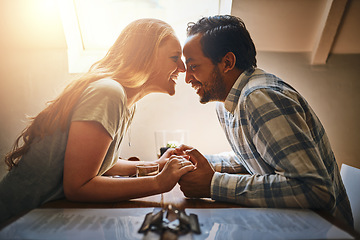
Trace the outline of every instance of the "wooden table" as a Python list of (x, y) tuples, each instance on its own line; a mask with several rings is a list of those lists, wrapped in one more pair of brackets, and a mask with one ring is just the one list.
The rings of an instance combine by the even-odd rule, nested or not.
[[(174, 189), (167, 193), (152, 196), (125, 201), (113, 203), (90, 203), (72, 202), (65, 199), (55, 201), (44, 204), (41, 208), (136, 208), (159, 207), (163, 207), (171, 205), (179, 209), (196, 208), (241, 208), (245, 207), (240, 205), (231, 203), (219, 202), (209, 199), (190, 199), (185, 197), (181, 191), (179, 185), (176, 185)], [(314, 211), (318, 214), (336, 226), (352, 235), (356, 239), (360, 239), (360, 234), (353, 229), (342, 223), (336, 219), (328, 213), (323, 211)]]
[(174, 206), (179, 209), (194, 208), (240, 208), (243, 206), (236, 204), (221, 202), (217, 202), (213, 200), (209, 199), (190, 199), (185, 197), (181, 191), (179, 185), (176, 185), (174, 189), (169, 192), (163, 194), (163, 199), (161, 194), (156, 195), (147, 197), (113, 203), (92, 203), (72, 202), (65, 199), (55, 201), (44, 204), (41, 208), (134, 208), (157, 207), (164, 207), (170, 205)]

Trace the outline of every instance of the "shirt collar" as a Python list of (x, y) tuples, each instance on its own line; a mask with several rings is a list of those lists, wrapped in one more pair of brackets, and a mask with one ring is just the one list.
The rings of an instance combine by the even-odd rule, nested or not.
[(248, 82), (250, 77), (253, 73), (256, 70), (252, 68), (243, 72), (238, 78), (231, 89), (226, 99), (225, 98), (224, 106), (226, 110), (233, 114), (236, 107), (238, 103), (240, 96), (241, 92), (244, 87)]

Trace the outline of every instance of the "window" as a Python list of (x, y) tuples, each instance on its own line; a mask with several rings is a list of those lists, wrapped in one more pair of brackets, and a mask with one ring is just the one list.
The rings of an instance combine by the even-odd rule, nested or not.
[(186, 37), (186, 26), (188, 22), (197, 21), (200, 17), (221, 14), (230, 14), (232, 0), (127, 0), (58, 0), (60, 12), (68, 48), (69, 73), (75, 73), (87, 71), (92, 64), (103, 57), (126, 25), (136, 19), (143, 18), (157, 18), (165, 21), (173, 27), (182, 44)]

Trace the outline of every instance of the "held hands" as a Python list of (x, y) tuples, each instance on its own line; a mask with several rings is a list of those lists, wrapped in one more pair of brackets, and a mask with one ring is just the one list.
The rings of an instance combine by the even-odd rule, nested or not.
[(159, 188), (162, 189), (162, 192), (167, 192), (171, 190), (176, 184), (179, 181), (180, 177), (189, 172), (195, 169), (195, 166), (188, 159), (188, 157), (173, 155), (167, 160), (167, 161), (161, 172), (156, 176), (158, 184), (159, 184)]
[(200, 198), (205, 197), (211, 197), (211, 184), (212, 178), (215, 172), (215, 171), (211, 165), (207, 160), (198, 150), (186, 145), (182, 145), (175, 149), (175, 153), (181, 155), (186, 155), (190, 157), (190, 161), (197, 167), (192, 171), (187, 173), (181, 177), (179, 182), (180, 188), (186, 197)]
[(157, 177), (159, 183), (165, 192), (170, 191), (176, 184), (178, 182), (182, 191), (186, 197), (202, 198), (203, 197), (211, 197), (211, 181), (215, 171), (211, 165), (203, 155), (198, 150), (186, 145), (182, 145), (177, 148), (171, 148), (166, 151), (160, 159), (155, 161), (160, 164), (160, 169), (164, 168)]
[[(169, 148), (159, 159), (154, 161), (154, 162), (159, 164), (159, 170), (161, 171), (163, 169), (165, 165), (169, 160), (172, 155), (175, 155), (175, 149), (173, 148)], [(176, 155), (178, 155), (177, 153)]]

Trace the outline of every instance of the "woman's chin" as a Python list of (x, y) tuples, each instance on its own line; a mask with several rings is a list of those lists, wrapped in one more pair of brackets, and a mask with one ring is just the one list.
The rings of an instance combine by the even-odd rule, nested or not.
[(164, 86), (158, 86), (157, 89), (153, 89), (153, 92), (164, 93), (169, 95), (172, 96), (175, 94), (175, 89), (176, 83), (174, 82), (170, 82), (168, 85)]
[(175, 88), (171, 89), (169, 89), (168, 92), (169, 95), (172, 96), (175, 94)]
[(168, 87), (168, 90), (167, 91), (170, 96), (173, 96), (175, 93), (175, 87), (176, 83), (174, 81), (170, 82), (170, 83)]

